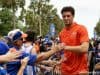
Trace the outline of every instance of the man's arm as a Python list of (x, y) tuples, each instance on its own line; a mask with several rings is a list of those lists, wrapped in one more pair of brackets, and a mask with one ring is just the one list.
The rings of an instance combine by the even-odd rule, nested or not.
[(100, 69), (100, 62), (96, 64), (94, 68), (96, 70)]
[(47, 58), (48, 58), (55, 53), (56, 53), (56, 50), (50, 50), (50, 51), (42, 53), (37, 56), (37, 62), (41, 61)]
[(53, 66), (58, 63), (56, 62), (58, 61), (53, 60), (44, 60), (40, 62), (40, 64), (45, 65)]
[[(31, 55), (29, 56), (30, 58), (28, 62), (28, 65), (33, 65), (33, 64), (41, 61), (48, 58), (54, 54), (55, 53), (62, 50), (62, 49), (65, 47), (61, 44), (53, 46), (52, 46), (51, 50), (43, 53), (37, 54), (39, 55)], [(26, 56), (27, 56), (25, 53), (23, 57)]]
[(58, 44), (60, 45), (53, 46), (50, 51), (42, 53), (37, 56), (37, 62), (41, 61), (48, 58), (54, 54), (55, 53), (62, 50), (64, 47), (64, 45), (62, 44)]
[(65, 46), (64, 49), (69, 51), (81, 53), (86, 52), (88, 52), (89, 43), (87, 42), (83, 42), (81, 45), (77, 46)]
[(0, 62), (9, 62), (14, 60), (21, 55), (21, 52), (19, 51), (17, 51), (13, 48), (12, 48), (4, 55), (0, 55)]
[(26, 57), (25, 58), (21, 60), (21, 66), (17, 74), (18, 75), (23, 75), (24, 70), (26, 67), (29, 59), (30, 58)]

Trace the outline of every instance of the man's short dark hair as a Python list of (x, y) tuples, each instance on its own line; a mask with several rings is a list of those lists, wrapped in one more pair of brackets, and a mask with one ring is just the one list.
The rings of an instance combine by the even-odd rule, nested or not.
[(73, 16), (75, 15), (75, 11), (73, 7), (71, 6), (65, 6), (67, 7), (63, 7), (61, 11), (61, 14), (63, 14), (63, 12), (71, 12)]
[(26, 37), (26, 41), (29, 41), (34, 42), (36, 38), (36, 33), (34, 31), (30, 30), (29, 30), (24, 33), (28, 34), (28, 37)]

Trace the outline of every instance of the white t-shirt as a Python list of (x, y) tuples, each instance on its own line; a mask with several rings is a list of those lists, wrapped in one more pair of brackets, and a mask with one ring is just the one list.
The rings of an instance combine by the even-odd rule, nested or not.
[[(22, 51), (26, 51), (24, 52), (29, 53), (31, 54), (31, 51), (33, 47), (33, 45), (32, 45), (28, 43), (29, 44), (23, 44), (22, 49)], [(27, 66), (27, 75), (33, 75), (33, 67), (31, 66)]]

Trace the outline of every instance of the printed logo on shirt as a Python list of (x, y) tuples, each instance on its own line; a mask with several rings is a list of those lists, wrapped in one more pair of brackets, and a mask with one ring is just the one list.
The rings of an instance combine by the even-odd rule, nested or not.
[(77, 32), (72, 32), (71, 35), (72, 38), (76, 38), (77, 34)]

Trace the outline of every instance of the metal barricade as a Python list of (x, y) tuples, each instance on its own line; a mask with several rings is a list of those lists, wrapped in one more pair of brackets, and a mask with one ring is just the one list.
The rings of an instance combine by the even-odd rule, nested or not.
[(44, 72), (37, 67), (38, 70), (36, 71), (36, 75), (61, 75), (61, 73), (60, 66), (56, 65), (55, 65), (51, 71), (46, 71)]

